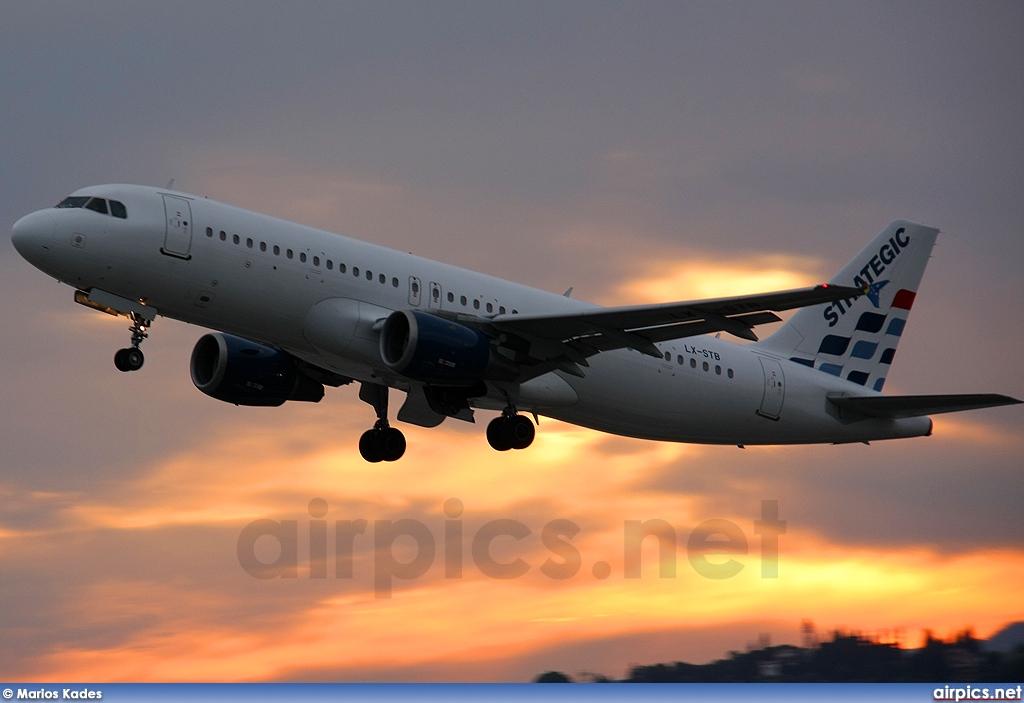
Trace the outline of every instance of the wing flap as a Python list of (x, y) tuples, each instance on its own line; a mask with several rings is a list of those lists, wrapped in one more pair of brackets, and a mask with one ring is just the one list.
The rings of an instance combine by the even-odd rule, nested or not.
[(1016, 404), (1023, 402), (1008, 396), (997, 394), (910, 395), (906, 396), (871, 396), (851, 397), (829, 394), (828, 400), (843, 410), (847, 410), (869, 417), (898, 419)]

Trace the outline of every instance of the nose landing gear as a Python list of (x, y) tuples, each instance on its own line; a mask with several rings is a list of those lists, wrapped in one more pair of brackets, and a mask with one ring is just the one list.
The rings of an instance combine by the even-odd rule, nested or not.
[(492, 420), (488, 425), (486, 433), (488, 442), (492, 448), (498, 451), (507, 451), (511, 449), (525, 449), (531, 445), (535, 437), (535, 428), (533, 422), (527, 417), (516, 413), (515, 408), (510, 406), (506, 408), (502, 415)]
[(140, 348), (142, 341), (149, 336), (146, 331), (153, 322), (144, 318), (139, 313), (133, 312), (128, 315), (132, 322), (130, 329), (131, 335), (131, 346), (117, 351), (114, 357), (115, 368), (123, 372), (138, 371), (144, 364), (144, 355)]
[(364, 460), (371, 463), (396, 461), (403, 456), (406, 449), (406, 439), (400, 429), (390, 427), (387, 419), (388, 397), (389, 387), (370, 383), (361, 383), (359, 398), (374, 408), (378, 418), (373, 428), (364, 432), (359, 441), (359, 451)]

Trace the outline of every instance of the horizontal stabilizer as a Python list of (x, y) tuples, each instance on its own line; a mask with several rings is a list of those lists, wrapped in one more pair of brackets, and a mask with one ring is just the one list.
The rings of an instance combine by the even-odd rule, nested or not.
[(871, 417), (898, 419), (1023, 403), (1022, 401), (999, 394), (912, 395), (906, 396), (873, 396), (849, 397), (829, 394), (828, 400), (843, 410)]

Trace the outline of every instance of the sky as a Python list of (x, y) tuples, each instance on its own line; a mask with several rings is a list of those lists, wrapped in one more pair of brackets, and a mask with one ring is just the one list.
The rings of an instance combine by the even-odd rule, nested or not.
[[(1024, 399), (1021, 373), (1024, 242), (1024, 5), (1008, 2), (480, 3), (36, 2), (6, 3), (0, 43), (0, 229), (88, 184), (130, 182), (176, 188), (524, 283), (609, 305), (721, 296), (810, 285), (827, 279), (892, 219), (910, 218), (942, 229), (885, 390), (890, 393), (998, 392)], [(152, 328), (142, 372), (121, 375), (111, 360), (128, 339), (127, 322), (73, 305), (72, 291), (23, 262), (4, 235), (0, 248), (0, 679), (108, 681), (526, 681), (548, 669), (622, 677), (631, 664), (713, 660), (758, 640), (800, 643), (800, 621), (811, 620), (822, 636), (838, 627), (918, 645), (924, 627), (946, 637), (968, 626), (981, 638), (1024, 616), (1018, 587), (1024, 577), (1024, 411), (1014, 407), (935, 417), (934, 437), (850, 446), (718, 448), (613, 437), (542, 418), (536, 443), (527, 451), (495, 454), (484, 441), (485, 411), (474, 425), (449, 421), (432, 430), (405, 426), (410, 448), (397, 464), (366, 464), (355, 447), (374, 415), (350, 387), (330, 390), (322, 403), (239, 409), (199, 394), (188, 379), (188, 357), (203, 329), (160, 318)], [(255, 578), (242, 566), (238, 544), (259, 519), (295, 526), (296, 577)], [(688, 540), (706, 520), (728, 521), (747, 550), (708, 558), (741, 566), (732, 578), (710, 579), (691, 563)], [(489, 577), (472, 557), (472, 539), (493, 520), (518, 521), (529, 534), (494, 541), (495, 560), (523, 559), (527, 572), (512, 580)], [(625, 578), (626, 522), (664, 520), (676, 546), (661, 554), (654, 536), (642, 542), (641, 578)], [(545, 527), (574, 525), (579, 571), (564, 580), (546, 574)], [(762, 501), (775, 501), (787, 528), (778, 538), (777, 578), (763, 576)], [(353, 541), (351, 579), (335, 574), (335, 524), (363, 519), (367, 532)], [(436, 552), (413, 579), (392, 578), (390, 598), (381, 597), (380, 580), (398, 562), (422, 563), (427, 540)], [(329, 533), (326, 579), (312, 576), (310, 531)], [(387, 540), (387, 521), (416, 520), (427, 533)], [(280, 543), (263, 535), (251, 552), (267, 564), (281, 557)], [(460, 545), (461, 530), (462, 575), (447, 578), (445, 568)]]

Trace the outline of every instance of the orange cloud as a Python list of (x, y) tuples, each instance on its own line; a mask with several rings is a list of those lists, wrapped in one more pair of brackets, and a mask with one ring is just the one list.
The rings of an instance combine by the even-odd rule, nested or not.
[[(928, 626), (947, 634), (973, 623), (982, 633), (993, 630), (1019, 605), (1011, 588), (993, 589), (992, 583), (1011, 584), (1024, 575), (1024, 554), (993, 552), (944, 561), (926, 553), (890, 554), (867, 551), (836, 554), (833, 546), (821, 545), (827, 551), (787, 556), (782, 577), (776, 580), (760, 579), (755, 558), (742, 558), (748, 564), (740, 575), (726, 581), (710, 581), (695, 574), (683, 563), (675, 580), (649, 575), (634, 582), (617, 577), (600, 582), (583, 573), (564, 585), (544, 581), (538, 574), (515, 581), (462, 580), (405, 589), (392, 600), (375, 599), (369, 594), (328, 596), (291, 611), (288, 618), (247, 630), (210, 624), (188, 614), (211, 606), (200, 593), (199, 603), (188, 603), (180, 587), (147, 583), (103, 584), (83, 594), (82, 606), (95, 623), (114, 624), (120, 619), (148, 616), (157, 622), (128, 641), (111, 647), (63, 648), (39, 663), (51, 680), (269, 680), (295, 668), (345, 671), (350, 678), (367, 669), (446, 662), (455, 676), (475, 663), (499, 657), (509, 658), (569, 641), (585, 641), (637, 632), (749, 620), (770, 611), (775, 618), (793, 621), (809, 617), (824, 628), (835, 626), (866, 631), (895, 628), (910, 634)], [(267, 582), (267, 589), (311, 589), (308, 581)], [(629, 661), (629, 652), (622, 652), (622, 665)]]
[(651, 269), (641, 277), (620, 284), (617, 291), (618, 299), (625, 298), (636, 303), (644, 303), (724, 297), (803, 287), (821, 282), (820, 262), (812, 258), (780, 255), (756, 255), (737, 260), (690, 259), (650, 264)]
[[(368, 465), (357, 457), (354, 444), (367, 413), (352, 399), (252, 416), (252, 424), (234, 424), (179, 455), (160, 462), (130, 486), (85, 496), (66, 511), (62, 533), (132, 535), (136, 543), (183, 557), (216, 549), (218, 578), (197, 583), (205, 572), (182, 567), (181, 579), (161, 580), (148, 566), (127, 564), (122, 575), (89, 574), (62, 607), (62, 622), (71, 630), (124, 630), (117, 642), (66, 641), (24, 664), (32, 677), (54, 680), (270, 680), (293, 671), (329, 671), (348, 678), (397, 666), (444, 665), (456, 681), (484, 662), (521, 657), (562, 644), (678, 628), (726, 625), (766, 617), (794, 623), (808, 617), (823, 627), (953, 631), (971, 624), (984, 633), (1022, 614), (1014, 585), (1024, 576), (1024, 554), (1018, 550), (976, 551), (945, 559), (922, 549), (849, 548), (793, 527), (783, 536), (779, 578), (761, 578), (761, 541), (751, 528), (756, 515), (700, 515), (684, 496), (630, 490), (638, 474), (671, 465), (709, 470), (710, 453), (699, 447), (623, 440), (545, 420), (536, 445), (528, 452), (496, 454), (484, 443), (479, 427), (445, 426), (433, 431), (409, 429), (410, 455), (396, 464)], [(356, 579), (310, 579), (304, 565), (308, 554), (306, 501), (323, 496), (331, 507), (327, 520), (359, 518), (374, 519), (408, 516), (429, 522), (441, 555), (443, 538), (441, 506), (449, 496), (462, 499), (467, 541), (485, 518), (505, 517), (522, 521), (533, 533), (527, 540), (494, 545), (497, 558), (523, 557), (532, 567), (525, 576), (508, 582), (483, 577), (465, 547), (463, 579), (445, 579), (440, 555), (422, 578), (396, 582), (392, 599), (375, 598), (371, 588), (373, 557), (369, 533), (355, 562)], [(244, 522), (261, 517), (298, 519), (302, 565), (297, 579), (253, 580), (233, 560), (234, 539)], [(698, 522), (713, 517), (732, 519), (747, 538), (747, 554), (734, 556), (744, 567), (733, 579), (717, 580), (701, 577), (687, 559), (686, 539)], [(623, 520), (661, 518), (674, 528), (678, 548), (665, 558), (676, 561), (675, 578), (658, 577), (659, 551), (653, 537), (643, 543), (641, 579), (623, 577)], [(579, 573), (565, 581), (550, 580), (538, 568), (549, 553), (538, 541), (545, 520), (570, 518), (582, 527), (572, 542), (582, 558)], [(218, 524), (217, 545), (189, 544), (176, 529)], [(24, 540), (6, 540), (9, 560), (34, 547)], [(242, 605), (252, 612), (235, 622), (223, 613)], [(592, 567), (606, 561), (611, 576), (599, 579)], [(345, 513), (352, 501), (359, 501), (361, 514)], [(621, 653), (622, 671), (631, 655)]]
[(951, 440), (991, 448), (997, 447), (1020, 451), (1024, 450), (1024, 439), (1019, 434), (1003, 430), (998, 428), (961, 415), (948, 414), (933, 417), (933, 434)]

